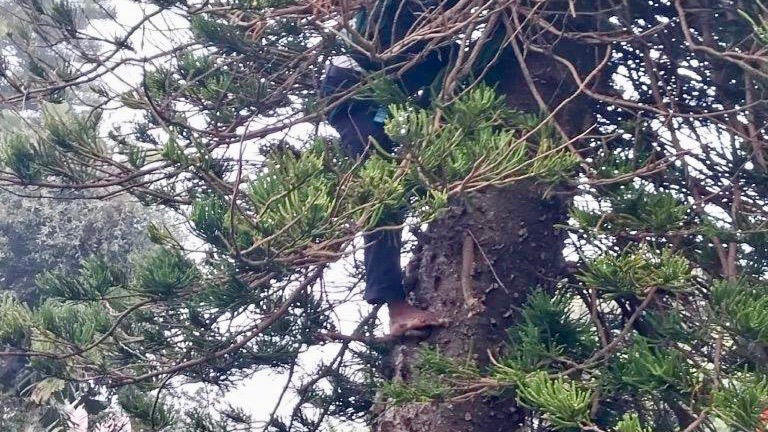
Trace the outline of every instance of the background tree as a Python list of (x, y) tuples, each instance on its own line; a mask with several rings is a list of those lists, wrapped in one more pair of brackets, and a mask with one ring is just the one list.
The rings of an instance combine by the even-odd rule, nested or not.
[[(39, 199), (40, 190), (11, 187), (0, 191), (0, 276), (0, 294), (5, 303), (14, 297), (31, 305), (40, 305), (43, 301), (35, 280), (50, 271), (61, 271), (69, 277), (79, 271), (85, 260), (105, 260), (120, 269), (128, 266), (130, 256), (153, 246), (145, 232), (151, 220), (160, 218), (157, 212), (148, 211), (126, 196), (106, 202), (92, 199), (90, 192), (60, 190), (53, 193), (51, 199)], [(89, 395), (88, 386), (52, 382), (48, 388), (40, 385), (36, 393), (34, 383), (46, 378), (29, 366), (29, 360), (19, 357), (4, 357), (0, 362), (0, 425), (2, 429), (18, 431), (59, 430), (66, 428), (72, 411), (67, 405), (84, 407), (91, 412), (101, 411), (110, 404), (102, 404)], [(0, 1), (0, 28), (5, 37), (0, 41), (4, 66), (16, 65), (13, 80), (6, 74), (0, 91), (5, 95), (18, 89), (19, 83), (44, 82), (53, 76), (64, 77), (68, 72), (68, 61), (74, 56), (45, 43), (51, 36), (52, 26), (30, 31), (19, 18), (36, 11), (27, 8), (34, 3)], [(32, 136), (43, 110), (65, 116), (71, 105), (62, 103), (67, 93), (63, 89), (50, 96), (55, 104), (37, 99), (26, 100), (25, 107), (35, 109), (19, 112), (11, 106), (0, 109), (0, 134), (4, 140), (15, 134)], [(76, 28), (82, 30), (93, 20), (107, 17), (108, 13), (89, 2), (76, 2), (80, 9), (75, 21)], [(88, 110), (89, 90), (80, 88), (71, 90), (68, 100), (73, 106)], [(83, 52), (96, 52), (97, 43), (81, 45)], [(97, 423), (94, 416), (90, 424)]]
[[(208, 383), (227, 389), (257, 369), (285, 370), (297, 395), (293, 410), (273, 412), (264, 424), (239, 414), (177, 416), (177, 423), (200, 429), (327, 430), (327, 418), (368, 420), (380, 431), (479, 430), (764, 430), (762, 414), (768, 400), (765, 361), (765, 139), (764, 90), (768, 10), (759, 2), (715, 0), (633, 1), (491, 1), (452, 2), (427, 12), (402, 42), (383, 50), (346, 26), (358, 6), (355, 2), (155, 2), (143, 5), (143, 17), (111, 38), (72, 28), (79, 9), (68, 3), (30, 4), (32, 27), (58, 29), (51, 43), (68, 49), (80, 73), (28, 83), (2, 98), (9, 106), (86, 84), (98, 90), (102, 107), (136, 110), (145, 121), (106, 133), (96, 109), (66, 123), (49, 115), (35, 140), (15, 134), (4, 141), (5, 183), (105, 190), (104, 196), (129, 191), (147, 204), (168, 207), (185, 216), (205, 246), (206, 262), (191, 261), (186, 247), (161, 228), (152, 229), (152, 239), (165, 247), (145, 256), (124, 279), (49, 277), (41, 283), (49, 300), (38, 308), (11, 301), (3, 305), (0, 336), (46, 376), (119, 388), (123, 407), (153, 429), (172, 428), (172, 409), (140, 396), (150, 389), (158, 396), (178, 382)], [(340, 298), (324, 284), (326, 267), (354, 251), (354, 234), (403, 204), (410, 208), (416, 241), (408, 278), (416, 302), (447, 317), (449, 323), (422, 343), (377, 337), (372, 313), (350, 334), (338, 333)], [(362, 165), (340, 158), (323, 134), (322, 113), (340, 102), (318, 98), (317, 86), (327, 58), (345, 49), (337, 36), (345, 29), (353, 45), (387, 66), (352, 92), (390, 105), (389, 133), (401, 148), (396, 155), (378, 154)], [(413, 43), (428, 49), (462, 44), (451, 66), (437, 75), (430, 104), (404, 96), (386, 77), (409, 66), (401, 54)], [(301, 355), (332, 341), (337, 353), (306, 374), (297, 369)], [(146, 71), (131, 91), (106, 83), (138, 62)], [(148, 56), (132, 53), (143, 30), (153, 29), (159, 50)], [(89, 41), (102, 44), (97, 56), (85, 56), (76, 47)], [(163, 32), (163, 17), (186, 25)], [(369, 416), (376, 388), (381, 388), (374, 416)], [(112, 274), (105, 263), (96, 274)]]
[[(160, 215), (144, 208), (135, 201), (124, 196), (108, 201), (88, 199), (91, 193), (87, 191), (56, 191), (49, 199), (41, 199), (39, 190), (15, 187), (0, 191), (3, 205), (0, 209), (0, 295), (4, 304), (17, 300), (39, 307), (47, 300), (37, 287), (37, 281), (45, 278), (46, 272), (57, 271), (69, 279), (79, 272), (89, 273), (98, 262), (110, 263), (115, 269), (128, 267), (131, 257), (152, 247), (146, 230), (153, 219), (160, 219)], [(53, 380), (48, 380), (31, 366), (26, 357), (2, 357), (0, 364), (0, 380), (2, 392), (0, 396), (0, 424), (4, 429), (21, 431), (58, 430), (67, 425), (72, 412), (71, 406), (84, 407), (91, 413), (101, 412), (110, 405), (107, 401), (94, 400), (92, 386)], [(15, 117), (6, 111), (2, 135), (20, 131), (19, 122), (9, 121)]]
[[(145, 231), (151, 220), (151, 214), (136, 203), (125, 200), (102, 201), (86, 200), (82, 197), (61, 195), (60, 200), (46, 200), (21, 197), (13, 193), (30, 192), (13, 188), (10, 192), (1, 192), (0, 197), (4, 204), (0, 210), (3, 221), (0, 225), (0, 292), (4, 302), (10, 301), (10, 295), (31, 305), (41, 305), (40, 293), (36, 288), (36, 279), (51, 271), (61, 271), (70, 277), (80, 269), (83, 261), (90, 258), (91, 264), (103, 260), (121, 268), (127, 266), (131, 255), (147, 249), (152, 245)], [(25, 430), (22, 426), (31, 428), (40, 421), (44, 424), (61, 426), (64, 405), (85, 395), (81, 386), (73, 386), (61, 392), (52, 392), (55, 399), (36, 394), (37, 405), (29, 402), (31, 392), (29, 386), (42, 378), (22, 357), (4, 357), (0, 363), (0, 380), (3, 384), (3, 395), (0, 399), (0, 424), (11, 430)], [(36, 409), (38, 404), (48, 408)]]

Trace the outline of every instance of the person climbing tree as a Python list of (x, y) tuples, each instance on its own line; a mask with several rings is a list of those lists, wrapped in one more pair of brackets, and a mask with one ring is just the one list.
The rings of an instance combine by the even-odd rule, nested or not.
[[(359, 86), (368, 73), (382, 73), (393, 80), (403, 93), (411, 97), (420, 95), (422, 100), (429, 98), (429, 89), (449, 63), (456, 46), (450, 43), (437, 48), (431, 46), (424, 40), (403, 44), (409, 47), (382, 61), (377, 54), (389, 49), (395, 44), (406, 40), (418, 24), (427, 20), (429, 15), (448, 5), (431, 0), (408, 0), (404, 1), (380, 0), (371, 9), (361, 8), (355, 18), (353, 27), (356, 33), (375, 48), (375, 52), (364, 52), (350, 47), (348, 54), (333, 57), (326, 68), (320, 94), (327, 98), (339, 97)], [(390, 316), (390, 333), (395, 336), (411, 331), (436, 326), (440, 322), (434, 314), (420, 309), (407, 302), (400, 266), (401, 228), (391, 228), (402, 224), (404, 216), (402, 211), (382, 216), (375, 230), (365, 233), (364, 261), (366, 284), (364, 298), (371, 304), (387, 304)], [(327, 119), (340, 135), (340, 147), (345, 156), (364, 161), (373, 150), (372, 142), (388, 153), (395, 152), (395, 145), (383, 130), (388, 109), (371, 99), (347, 97), (327, 114)], [(352, 47), (354, 42), (346, 45)]]

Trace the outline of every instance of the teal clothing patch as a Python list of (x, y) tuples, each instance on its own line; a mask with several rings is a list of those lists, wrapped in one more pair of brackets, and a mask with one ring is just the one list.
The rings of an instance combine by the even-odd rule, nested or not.
[(355, 21), (355, 30), (359, 33), (364, 34), (366, 30), (368, 16), (367, 9), (363, 7), (357, 13), (354, 19)]
[(383, 107), (379, 107), (375, 114), (373, 121), (379, 123), (383, 123), (387, 120), (388, 116), (388, 112), (387, 108)]

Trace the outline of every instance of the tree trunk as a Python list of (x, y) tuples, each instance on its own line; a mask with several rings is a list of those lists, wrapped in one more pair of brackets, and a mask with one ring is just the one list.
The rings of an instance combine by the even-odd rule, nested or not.
[[(516, 308), (522, 305), (530, 292), (537, 287), (551, 290), (564, 273), (563, 234), (554, 227), (567, 219), (563, 198), (545, 199), (543, 186), (525, 180), (503, 189), (490, 189), (454, 202), (448, 213), (435, 222), (419, 240), (420, 249), (409, 266), (409, 279), (415, 280), (412, 292), (414, 303), (446, 319), (450, 324), (434, 331), (426, 341), (398, 346), (393, 350), (390, 360), (394, 370), (392, 379), (407, 382), (413, 379), (420, 349), (426, 346), (433, 346), (442, 354), (462, 361), (473, 360), (481, 369), (489, 363), (489, 354), (502, 349), (507, 338), (506, 331), (518, 318)], [(516, 404), (513, 391), (499, 396), (480, 394), (468, 400), (454, 401), (450, 400), (377, 407), (374, 432), (511, 432), (521, 430), (525, 416), (524, 409)], [(572, 96), (577, 89), (566, 68), (544, 55), (530, 54), (525, 59), (533, 80), (526, 79), (513, 54), (509, 52), (490, 77), (511, 107), (528, 112), (545, 112), (530, 89), (531, 82), (537, 83), (538, 100), (546, 100), (551, 107)], [(592, 110), (588, 100), (574, 97), (555, 117), (561, 130), (574, 137), (592, 122)], [(577, 57), (575, 64), (594, 65), (595, 49), (565, 47)]]
[[(507, 339), (505, 330), (514, 323), (518, 315), (515, 310), (534, 287), (552, 288), (563, 267), (562, 253), (563, 239), (553, 225), (562, 222), (562, 206), (556, 200), (548, 201), (541, 198), (542, 190), (531, 182), (522, 182), (508, 188), (491, 190), (470, 196), (453, 206), (447, 214), (431, 226), (421, 240), (422, 248), (410, 268), (419, 282), (414, 294), (415, 304), (424, 307), (446, 319), (449, 324), (434, 333), (423, 343), (437, 347), (440, 353), (456, 359), (473, 359), (481, 368), (489, 363), (488, 353), (498, 350)], [(388, 407), (377, 417), (377, 431), (384, 432), (415, 432), (456, 431), (511, 432), (516, 430), (524, 417), (509, 393), (502, 397), (482, 395), (462, 402), (445, 401)], [(412, 365), (418, 361), (419, 346), (401, 345), (392, 353), (396, 380), (408, 381), (412, 375)]]

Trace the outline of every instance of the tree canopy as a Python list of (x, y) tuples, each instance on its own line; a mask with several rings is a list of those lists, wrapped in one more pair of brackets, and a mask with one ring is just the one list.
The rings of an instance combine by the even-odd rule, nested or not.
[[(199, 241), (180, 241), (168, 228), (153, 224), (148, 235), (159, 246), (128, 267), (90, 260), (76, 277), (53, 273), (37, 280), (45, 300), (36, 305), (5, 295), (0, 304), (0, 340), (7, 348), (1, 355), (28, 356), (41, 377), (40, 388), (64, 382), (90, 382), (151, 430), (330, 430), (334, 421), (376, 422), (370, 408), (493, 396), (515, 401), (526, 412), (521, 430), (654, 431), (765, 430), (768, 404), (768, 295), (766, 111), (768, 8), (757, 0), (471, 0), (433, 4), (400, 42), (385, 47), (349, 26), (362, 1), (159, 0), (112, 3), (100, 0), (23, 0), (6, 10), (18, 25), (4, 30), (0, 104), (23, 125), (2, 137), (0, 183), (46, 194), (75, 189), (105, 199), (124, 194), (180, 215)], [(412, 378), (390, 381), (382, 362), (396, 342), (380, 336), (375, 308), (344, 335), (335, 312), (357, 295), (354, 281), (339, 287), (327, 268), (355, 254), (357, 232), (374, 227), (386, 213), (407, 206), (416, 256), (424, 238), (441, 234), (423, 229), (457, 208), (470, 209), (479, 195), (528, 185), (569, 208), (556, 229), (567, 235), (562, 269), (549, 286), (531, 286), (510, 312), (509, 340), (490, 350), (487, 364), (424, 347)], [(164, 398), (173, 386), (198, 382), (227, 390), (258, 370), (283, 371), (296, 398), (284, 397), (264, 420), (235, 409), (182, 411)], [(379, 151), (363, 164), (341, 157), (322, 115), (348, 97), (371, 98), (389, 107), (388, 133), (399, 146), (395, 155)], [(353, 49), (383, 66), (345, 94), (323, 99), (318, 91), (327, 59)], [(405, 93), (393, 78), (410, 66), (412, 45), (423, 52), (449, 46), (458, 54), (418, 96)], [(322, 346), (336, 351), (309, 369), (299, 367), (301, 357)], [(495, 273), (492, 251), (481, 248), (475, 259)], [(522, 199), (510, 191), (507, 202)], [(530, 262), (556, 259), (530, 256)]]

